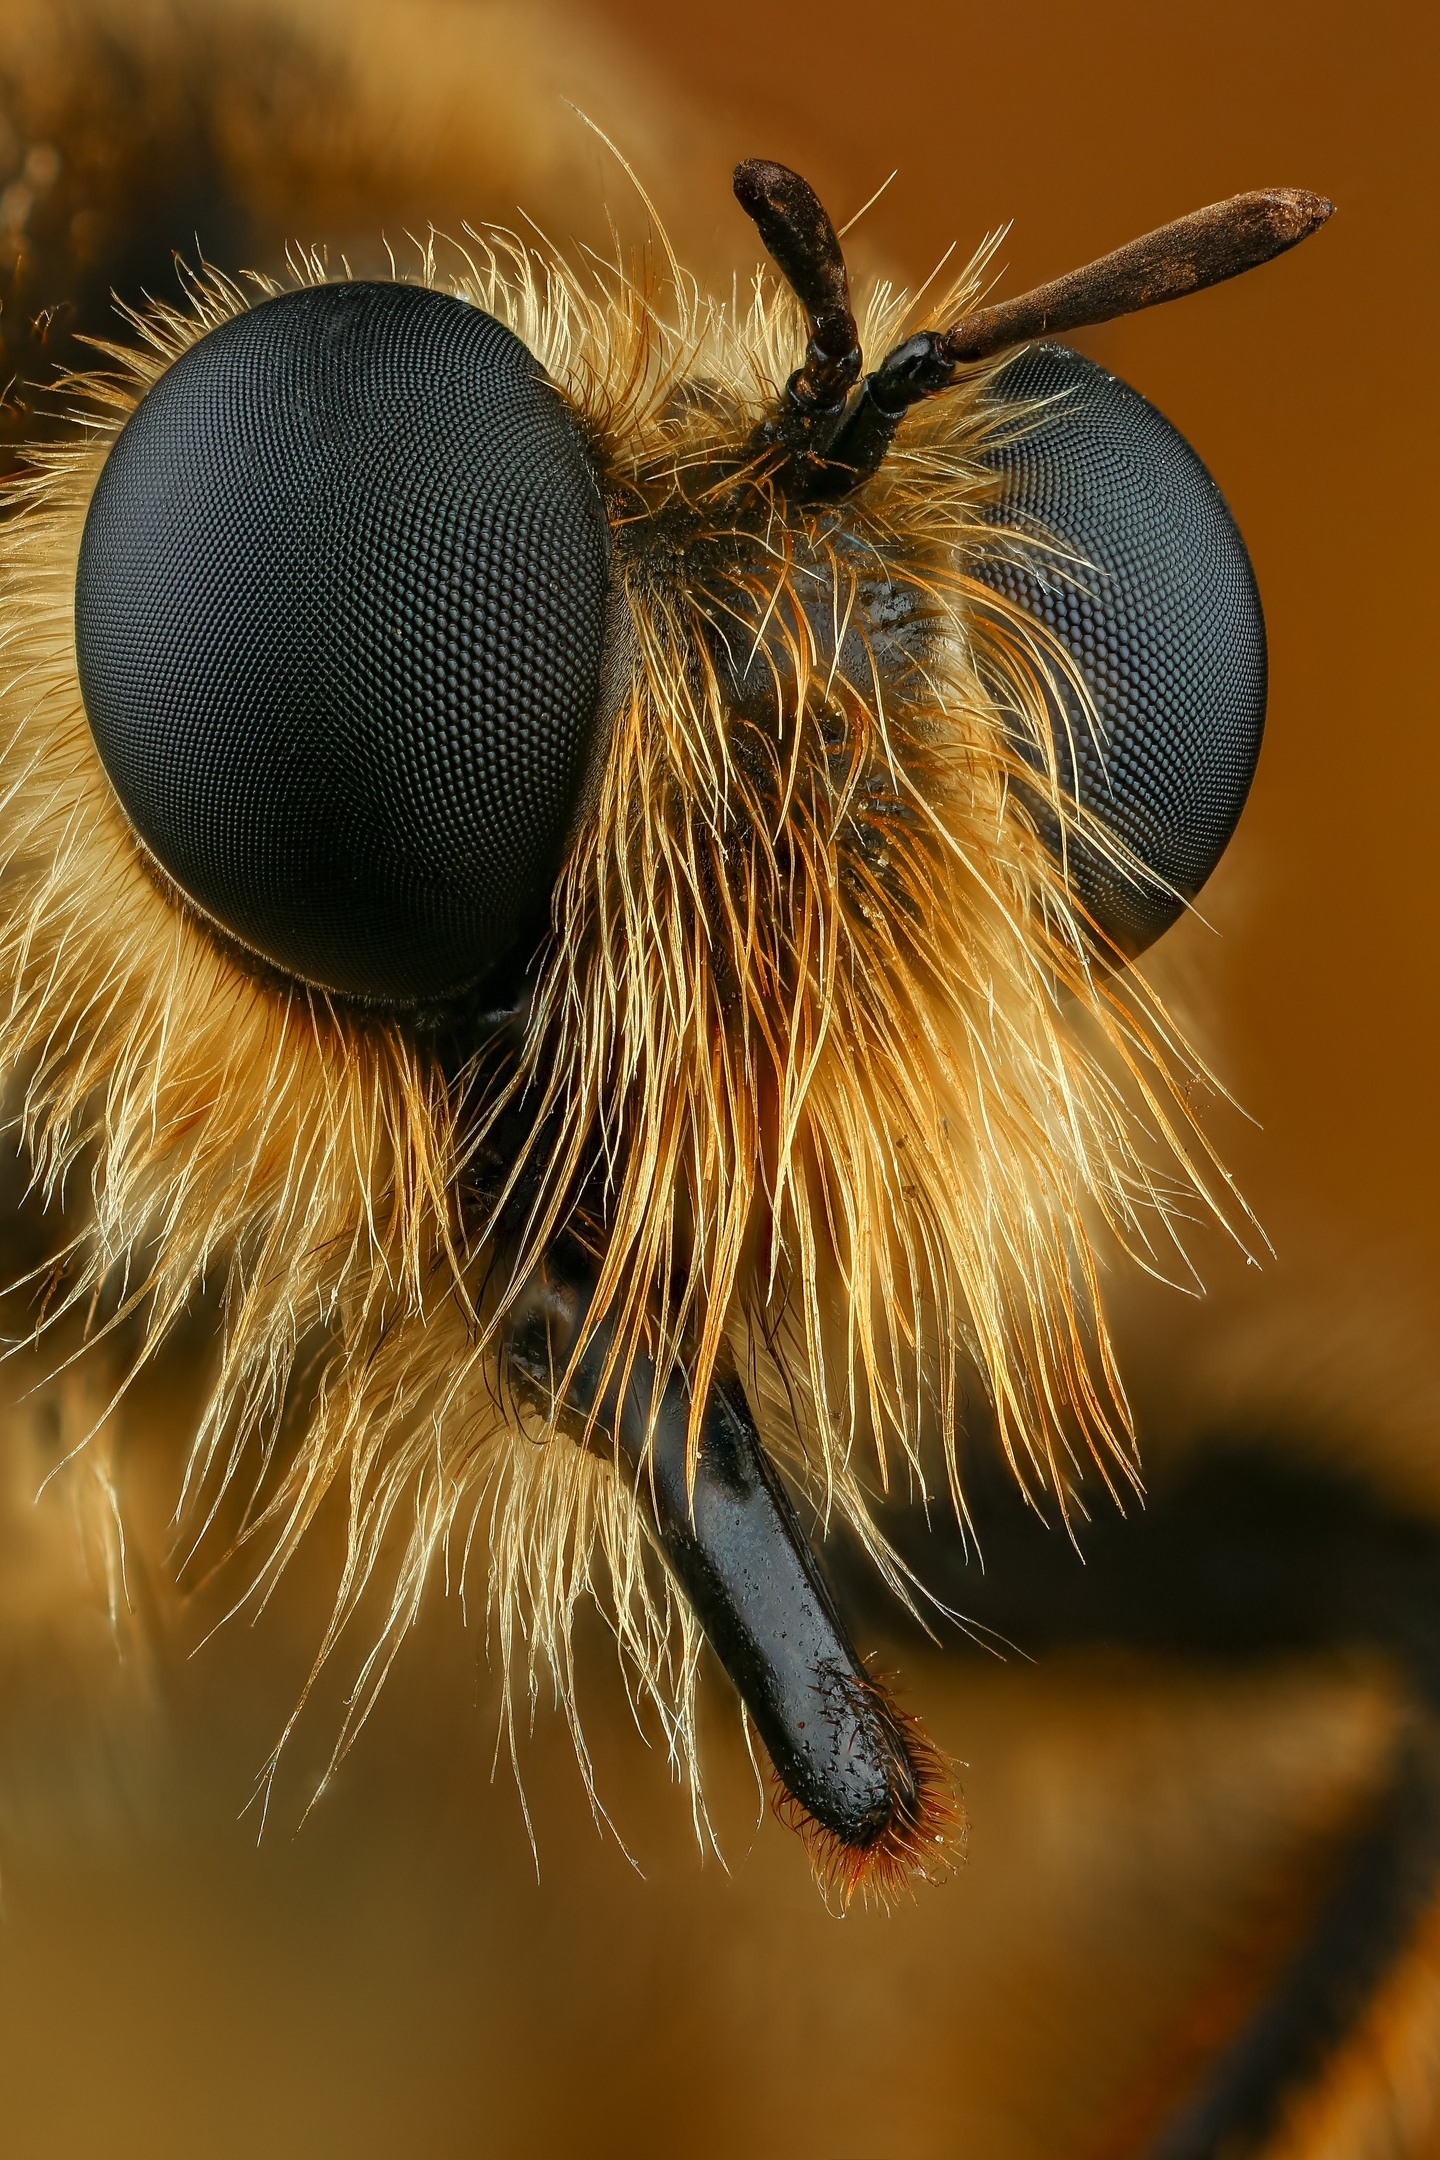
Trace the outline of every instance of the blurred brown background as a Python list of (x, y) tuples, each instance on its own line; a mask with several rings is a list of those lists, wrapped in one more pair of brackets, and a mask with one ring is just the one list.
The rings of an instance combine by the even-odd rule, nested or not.
[[(173, 1606), (139, 1557), (116, 1649), (55, 1488), (29, 1508), (47, 1430), (19, 1412), (0, 1553), (0, 2149), (18, 2156), (481, 2155), (799, 2156), (799, 2160), (1038, 2160), (1124, 2151), (1136, 2096), (1225, 2025), (1228, 1977), (1282, 1912), (1314, 1840), (1364, 1786), (1392, 1717), (1385, 1679), (1348, 1661), (1288, 1663), (1238, 1676), (1095, 1655), (1002, 1665), (905, 1649), (906, 1692), (965, 1770), (973, 1830), (965, 1874), (890, 1918), (826, 1916), (788, 1833), (762, 1820), (722, 1685), (707, 1688), (707, 1744), (729, 1873), (694, 1849), (682, 1797), (637, 1739), (602, 1641), (589, 1646), (584, 1710), (603, 1795), (643, 1874), (590, 1821), (561, 1721), (543, 1704), (524, 1761), (540, 1856), (539, 1882), (506, 1763), (490, 1783), (496, 1704), (477, 1634), (438, 1593), (355, 1755), (302, 1833), (295, 1826), (329, 1731), (323, 1704), (303, 1731), (262, 1845), (240, 1810), (304, 1672), (326, 1585), (297, 1579), (255, 1631), (242, 1622), (187, 1659), (211, 1612)], [(568, 12), (415, 1), (386, 9), (311, 7), (143, 9), (145, 61), (87, 126), (112, 127), (117, 95), (144, 171), (173, 30), (224, 90), (255, 40), (292, 40), (291, 102), (237, 88), (224, 152), (251, 176), (255, 233), (353, 245), (412, 220), (507, 215), (519, 195), (556, 236), (602, 234), (601, 194), (633, 220), (627, 187), (560, 99), (572, 98), (629, 153), (693, 262), (718, 278), (754, 257), (727, 180), (737, 157), (763, 153), (800, 166), (843, 222), (895, 167), (899, 175), (850, 242), (854, 262), (919, 280), (947, 246), (1014, 219), (1001, 259), (1015, 291), (1203, 202), (1270, 181), (1321, 189), (1340, 207), (1320, 237), (1257, 276), (1084, 340), (1174, 419), (1211, 465), (1251, 546), (1270, 624), (1270, 733), (1250, 811), (1195, 923), (1173, 934), (1156, 968), (1252, 1123), (1220, 1106), (1212, 1128), (1276, 1248), (1262, 1272), (1201, 1239), (1206, 1300), (1116, 1284), (1129, 1368), (1152, 1461), (1230, 1416), (1280, 1419), (1289, 1443), (1338, 1455), (1437, 1510), (1434, 804), (1439, 790), (1432, 670), (1435, 522), (1434, 15), (1422, 6), (952, 6), (924, 11), (786, 1), (686, 12), (656, 0), (593, 0)], [(7, 52), (35, 128), (74, 129), (70, 75), (93, 64), (59, 9), (29, 9)], [(182, 1345), (130, 1421), (178, 1430), (194, 1379)], [(126, 1504), (163, 1517), (138, 1466)]]

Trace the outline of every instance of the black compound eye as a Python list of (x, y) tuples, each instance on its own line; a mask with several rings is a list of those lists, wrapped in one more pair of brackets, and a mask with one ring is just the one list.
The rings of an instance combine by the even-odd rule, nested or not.
[(209, 918), (280, 969), (336, 992), (402, 1005), (445, 997), (479, 980), (543, 906), (581, 783), (599, 692), (611, 544), (595, 472), (563, 400), (517, 337), (478, 308), (420, 288), (350, 282), (269, 300), (213, 330), (169, 368), (128, 421), (102, 470), (84, 531), (76, 593), (77, 653), (85, 705), (101, 758), (136, 830), (159, 864)]
[(1137, 392), (1068, 347), (1039, 345), (1002, 370), (997, 388), (1007, 399), (1057, 399), (1036, 428), (992, 454), (1007, 482), (994, 518), (1048, 535), (1080, 561), (1037, 550), (1032, 564), (990, 561), (977, 574), (1038, 618), (1070, 651), (1094, 701), (1099, 737), (1070, 684), (1057, 675), (1052, 719), (1061, 781), (1162, 884), (1128, 878), (1091, 845), (1072, 846), (1069, 861), (1077, 895), (1114, 943), (1131, 955), (1153, 942), (1204, 884), (1228, 842), (1246, 799), (1260, 748), (1267, 693), (1266, 641), (1258, 591), (1244, 543), (1213, 478), (1179, 432)]

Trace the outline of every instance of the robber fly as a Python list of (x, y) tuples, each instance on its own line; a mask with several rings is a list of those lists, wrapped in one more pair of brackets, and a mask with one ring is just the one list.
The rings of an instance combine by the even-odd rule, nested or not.
[[(1266, 694), (1263, 618), (1242, 540), (1202, 462), (1146, 400), (1054, 338), (1252, 268), (1315, 230), (1329, 205), (1283, 188), (1217, 205), (1021, 299), (981, 304), (982, 258), (916, 317), (882, 288), (856, 302), (830, 218), (798, 174), (749, 160), (734, 185), (778, 275), (714, 303), (656, 243), (594, 275), (495, 231), (383, 284), (306, 257), (284, 283), (196, 273), (185, 306), (142, 308), (84, 387), (86, 417), (37, 453), (6, 531), (6, 1056), (46, 1190), (86, 1154), (94, 1207), (45, 1277), (47, 1323), (121, 1282), (158, 1343), (205, 1279), (227, 1278), (224, 1359), (189, 1473), (201, 1510), (243, 1478), (263, 1586), (286, 1563), (336, 1483), (349, 1494), (349, 1550), (332, 1643), (402, 1520), (414, 1524), (350, 1721), (362, 1718), (442, 1548), (486, 1548), (501, 1650), (517, 1677), (549, 1664), (570, 1700), (569, 1622), (593, 1589), (693, 1778), (695, 1660), (704, 1639), (729, 1673), (822, 1876), (846, 1899), (941, 1871), (960, 1831), (950, 1772), (858, 1648), (813, 1531), (843, 1521), (900, 1597), (924, 1594), (874, 1504), (898, 1485), (966, 1518), (956, 1450), (967, 1386), (981, 1392), (1019, 1486), (1067, 1505), (1080, 1456), (1123, 1491), (1137, 1466), (1095, 1285), (1106, 1243), (1161, 1248), (1190, 1195), (1224, 1190), (1188, 1117), (1185, 1054), (1130, 965), (1198, 894), (1238, 820), (1259, 750)], [(1166, 2150), (1206, 2151), (1276, 2072), (1253, 2051)], [(1353, 1970), (1384, 1953), (1338, 1906), (1332, 1926)], [(1396, 1799), (1398, 1877), (1420, 1785), (1417, 1769)], [(1403, 1895), (1368, 1902), (1395, 1940)]]
[[(451, 286), (303, 275), (290, 290), (202, 277), (187, 310), (151, 310), (81, 440), (44, 453), (10, 533), (8, 1067), (26, 1073), (25, 1129), (51, 1190), (81, 1149), (97, 1149), (96, 1218), (61, 1311), (120, 1269), (149, 1296), (153, 1343), (221, 1253), (231, 1272), (224, 1367), (196, 1444), (196, 1486), (232, 1479), (250, 1436), (274, 1428), (307, 1332), (329, 1331), (325, 1378), (263, 1504), (278, 1568), (337, 1476), (353, 1493), (345, 1613), (404, 1494), (417, 1522), (389, 1623), (400, 1626), (434, 1555), (489, 1492), (502, 1642), (523, 1626), (565, 1672), (569, 1608), (602, 1550), (620, 1635), (691, 1766), (694, 1646), (702, 1633), (734, 1681), (792, 1810), (845, 1895), (929, 1868), (948, 1843), (944, 1773), (854, 1647), (760, 1429), (904, 1588), (868, 1505), (866, 1475), (921, 1474), (921, 1429), (937, 1425), (956, 1503), (957, 1342), (969, 1343), (1017, 1474), (1065, 1497), (1064, 1451), (1083, 1443), (1109, 1478), (1135, 1473), (1097, 1296), (1089, 1212), (1136, 1239), (1168, 1208), (1139, 1114), (1148, 1105), (1180, 1180), (1200, 1177), (1154, 1027), (1114, 977), (1198, 892), (1233, 828), (1257, 758), (1265, 697), (1264, 628), (1244, 546), (1201, 462), (1142, 398), (1046, 336), (1197, 290), (1294, 246), (1330, 214), (1320, 198), (1281, 189), (1218, 204), (1020, 300), (976, 307), (977, 265), (920, 328), (873, 304), (861, 334), (835, 229), (810, 186), (782, 165), (748, 161), (734, 190), (782, 275), (737, 316), (670, 269), (663, 296), (641, 266), (589, 288), (558, 260), (481, 238)], [(807, 343), (787, 367), (797, 301)]]

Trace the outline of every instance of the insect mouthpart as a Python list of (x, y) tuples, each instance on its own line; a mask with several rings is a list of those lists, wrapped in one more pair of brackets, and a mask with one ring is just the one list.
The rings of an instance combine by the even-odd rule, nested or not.
[(682, 1368), (673, 1367), (657, 1396), (655, 1365), (643, 1352), (619, 1369), (614, 1326), (592, 1316), (595, 1272), (580, 1249), (565, 1239), (551, 1246), (545, 1267), (507, 1311), (503, 1341), (509, 1379), (583, 1443), (612, 1455), (638, 1498), (659, 1548), (754, 1723), (780, 1783), (779, 1805), (810, 1838), (818, 1870), (848, 1903), (857, 1890), (884, 1898), (915, 1875), (941, 1872), (958, 1830), (945, 1770), (934, 1750), (861, 1663), (781, 1478), (761, 1442), (743, 1387), (734, 1374), (712, 1378), (692, 1448), (692, 1404)]

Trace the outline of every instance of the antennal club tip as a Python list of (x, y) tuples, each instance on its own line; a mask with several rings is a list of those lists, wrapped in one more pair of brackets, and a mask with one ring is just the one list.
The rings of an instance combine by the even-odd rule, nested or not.
[(1301, 188), (1280, 187), (1258, 191), (1250, 197), (1241, 196), (1235, 199), (1237, 204), (1251, 201), (1267, 208), (1271, 229), (1281, 250), (1306, 238), (1332, 217), (1336, 206), (1327, 198)]
[(737, 202), (755, 224), (764, 245), (812, 317), (812, 331), (823, 350), (840, 357), (856, 344), (843, 257), (830, 219), (813, 187), (799, 174), (781, 164), (763, 159), (748, 159), (735, 166), (732, 183)]
[(1186, 242), (1198, 242), (1197, 253), (1209, 257), (1198, 283), (1218, 282), (1223, 278), (1259, 266), (1302, 242), (1328, 220), (1335, 208), (1330, 200), (1302, 188), (1279, 187), (1245, 192), (1180, 221), (1153, 238), (1174, 234), (1180, 243), (1175, 254), (1183, 255)]
[(811, 192), (801, 177), (788, 168), (772, 160), (753, 158), (737, 162), (732, 178), (733, 190), (742, 207), (753, 217), (765, 208), (778, 209), (800, 190)]

